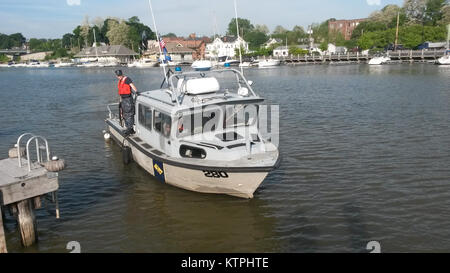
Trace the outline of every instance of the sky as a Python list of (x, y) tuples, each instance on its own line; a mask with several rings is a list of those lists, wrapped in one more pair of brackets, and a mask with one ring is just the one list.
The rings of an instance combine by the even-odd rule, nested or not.
[[(81, 23), (87, 14), (91, 20), (97, 17), (105, 18), (110, 17), (116, 17), (127, 19), (133, 16), (138, 16), (143, 23), (154, 29), (148, 0), (0, 0), (0, 7), (0, 33), (9, 34), (20, 32), (27, 38), (59, 38), (66, 33), (71, 33), (75, 27)], [(279, 24), (291, 30), (296, 24), (305, 28), (312, 23), (319, 23), (330, 18), (345, 19), (365, 18), (372, 12), (380, 9), (388, 4), (402, 5), (403, 0), (237, 0), (238, 12), (239, 17), (249, 19), (252, 24), (266, 24), (271, 31)], [(200, 36), (204, 35), (212, 36), (216, 30), (218, 34), (225, 34), (229, 22), (234, 16), (234, 7), (233, 0), (152, 0), (153, 8), (159, 33), (164, 34), (171, 32), (181, 36), (186, 36), (193, 32)]]

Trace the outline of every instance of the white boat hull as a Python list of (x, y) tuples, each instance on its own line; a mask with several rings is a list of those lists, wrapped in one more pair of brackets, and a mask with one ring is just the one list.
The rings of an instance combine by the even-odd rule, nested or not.
[(269, 170), (258, 169), (252, 170), (248, 170), (244, 168), (234, 168), (234, 170), (225, 168), (223, 170), (216, 167), (205, 167), (181, 165), (174, 161), (166, 161), (146, 150), (138, 144), (134, 142), (133, 138), (124, 141), (124, 136), (113, 126), (107, 122), (109, 131), (113, 139), (121, 146), (125, 141), (132, 150), (132, 157), (134, 161), (149, 173), (160, 181), (176, 187), (195, 192), (214, 194), (222, 194), (249, 199), (253, 198), (255, 192), (268, 174)]
[(261, 60), (258, 62), (258, 66), (261, 68), (264, 67), (270, 67), (279, 66), (281, 64), (280, 60), (275, 60), (271, 59), (269, 60)]
[(200, 61), (195, 61), (192, 65), (191, 67), (196, 70), (199, 71), (206, 71), (210, 70), (213, 66), (212, 62), (207, 60), (202, 60)]
[(389, 61), (392, 60), (388, 57), (375, 57), (371, 59), (368, 63), (370, 65), (380, 65), (384, 64)]
[(440, 65), (450, 65), (450, 55), (445, 55), (447, 56), (444, 56), (438, 59), (437, 63)]

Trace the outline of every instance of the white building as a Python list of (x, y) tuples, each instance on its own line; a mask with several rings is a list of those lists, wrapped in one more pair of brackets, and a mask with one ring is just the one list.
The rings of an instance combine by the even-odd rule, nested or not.
[(229, 57), (233, 58), (236, 54), (235, 50), (240, 46), (244, 49), (243, 53), (247, 53), (249, 50), (247, 42), (240, 37), (239, 38), (230, 36), (225, 36), (221, 38), (217, 38), (211, 43), (206, 45), (206, 51), (205, 56), (206, 58)]
[(273, 55), (275, 57), (285, 57), (289, 56), (289, 47), (285, 46), (280, 46), (275, 49), (274, 48)]
[(266, 49), (268, 49), (274, 46), (274, 45), (283, 43), (284, 42), (280, 39), (271, 38), (262, 46)]
[(337, 46), (333, 44), (329, 43), (328, 46), (327, 51), (325, 52), (327, 55), (330, 54), (346, 54), (348, 50), (347, 49), (346, 47), (341, 46)]

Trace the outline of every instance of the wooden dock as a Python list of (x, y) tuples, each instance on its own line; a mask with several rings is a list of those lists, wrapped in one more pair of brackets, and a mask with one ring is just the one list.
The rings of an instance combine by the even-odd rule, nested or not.
[[(9, 154), (10, 158), (0, 160), (0, 253), (6, 253), (7, 251), (3, 220), (6, 216), (6, 211), (16, 218), (22, 243), (25, 247), (33, 245), (37, 239), (37, 228), (34, 214), (34, 210), (42, 207), (42, 198), (47, 195), (51, 195), (56, 204), (56, 215), (59, 219), (59, 210), (57, 200), (57, 191), (59, 188), (58, 171), (64, 168), (64, 161), (58, 159), (50, 160), (50, 155), (47, 142), (44, 138), (30, 134), (26, 134), (21, 136), (17, 142), (16, 147), (11, 149)], [(36, 162), (32, 162), (29, 153), (31, 144), (35, 144), (36, 148)], [(20, 141), (24, 136), (28, 136), (29, 138), (25, 149), (20, 147)], [(44, 160), (42, 150), (46, 150), (48, 160)], [(40, 145), (44, 142), (45, 146)]]
[[(316, 64), (339, 63), (366, 63), (377, 55), (371, 54), (362, 54), (358, 52), (354, 53), (347, 52), (343, 54), (311, 55), (292, 55), (279, 57), (275, 56), (269, 58), (279, 59), (283, 63), (288, 65), (305, 64)], [(433, 62), (445, 55), (446, 50), (435, 50), (431, 51), (421, 50), (402, 50), (400, 51), (390, 51), (386, 52), (386, 56), (390, 57), (392, 61), (401, 62)], [(257, 59), (264, 59), (264, 57), (260, 57)]]

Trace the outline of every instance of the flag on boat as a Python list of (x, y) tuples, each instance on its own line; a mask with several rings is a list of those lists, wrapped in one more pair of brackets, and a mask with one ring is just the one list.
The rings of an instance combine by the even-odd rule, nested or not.
[(160, 45), (161, 49), (165, 49), (166, 44), (162, 38), (160, 36)]

